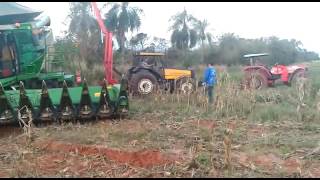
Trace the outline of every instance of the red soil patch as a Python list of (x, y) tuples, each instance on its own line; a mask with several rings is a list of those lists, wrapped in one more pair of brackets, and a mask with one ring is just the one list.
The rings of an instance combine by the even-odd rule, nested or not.
[(192, 124), (203, 128), (210, 129), (216, 128), (218, 126), (216, 122), (213, 120), (201, 120), (197, 121), (199, 120), (196, 120), (192, 121)]
[(320, 168), (318, 167), (317, 169), (316, 167), (310, 170), (310, 176), (313, 178), (319, 178), (320, 176)]
[(92, 160), (78, 156), (67, 155), (63, 153), (51, 152), (52, 153), (47, 153), (40, 155), (34, 155), (33, 157), (29, 157), (15, 166), (22, 172), (34, 172), (36, 171), (38, 175), (48, 177), (59, 176), (59, 174), (67, 174), (75, 176), (85, 177), (94, 171), (102, 172), (106, 172), (111, 169), (111, 164), (100, 160), (94, 159)]
[(249, 161), (249, 157), (246, 153), (242, 152), (238, 152), (240, 153), (234, 155), (234, 156), (240, 164), (246, 167), (249, 167), (250, 165)]
[(287, 172), (289, 174), (298, 173), (301, 169), (302, 164), (301, 163), (299, 160), (291, 158), (292, 159), (288, 159), (283, 162), (282, 165), (286, 173)]
[(252, 160), (256, 165), (264, 168), (265, 169), (270, 170), (274, 169), (275, 165), (280, 163), (281, 161), (281, 159), (272, 154), (269, 154), (265, 155), (259, 155), (252, 158)]
[(306, 175), (309, 177), (314, 178), (319, 178), (320, 176), (320, 164), (318, 163), (314, 163), (308, 168), (309, 170)]
[(260, 136), (260, 137), (264, 135), (265, 135), (265, 134), (268, 129), (265, 127), (261, 125), (251, 125), (248, 129), (248, 135), (251, 136)]
[(42, 143), (38, 144), (37, 146), (46, 150), (51, 151), (59, 152), (63, 152), (67, 153), (72, 152), (82, 155), (95, 156), (99, 155), (103, 155), (110, 159), (119, 163), (126, 163), (131, 165), (139, 167), (148, 168), (153, 166), (167, 164), (172, 162), (172, 157), (166, 157), (161, 154), (158, 150), (144, 150), (136, 152), (127, 152), (116, 150), (109, 149), (101, 147), (94, 146), (90, 146), (74, 144), (66, 144), (53, 141)]
[[(94, 126), (101, 128), (111, 128), (120, 130), (127, 133), (132, 133), (141, 132), (152, 129), (156, 129), (159, 128), (159, 124), (148, 121), (144, 122), (146, 123), (142, 123), (139, 121), (133, 121), (129, 120), (131, 121), (125, 121), (115, 122), (109, 121), (103, 122), (105, 121), (99, 122)], [(146, 128), (147, 127), (149, 128)]]
[(297, 173), (299, 172), (302, 165), (300, 161), (296, 159), (290, 158), (292, 159), (283, 160), (279, 157), (273, 154), (269, 153), (270, 154), (254, 155), (249, 155), (246, 153), (241, 152), (236, 155), (235, 156), (236, 160), (242, 165), (246, 167), (251, 167), (252, 164), (258, 167), (268, 171), (271, 172), (280, 168), (286, 173), (289, 174)]
[(246, 153), (244, 153), (242, 152), (237, 155), (236, 156), (237, 161), (244, 166), (249, 167), (250, 167), (252, 163), (254, 165), (270, 171), (271, 170), (274, 168), (275, 163), (280, 164), (278, 163), (282, 160), (272, 154), (263, 155), (251, 156)]
[(8, 172), (3, 170), (0, 170), (0, 178), (9, 178), (10, 177)]
[(237, 121), (231, 121), (227, 123), (227, 128), (232, 130), (233, 132), (236, 128)]
[[(39, 156), (36, 160), (36, 164), (34, 168), (36, 168), (40, 171), (46, 175), (56, 174), (64, 167), (58, 162), (63, 162), (64, 160), (64, 156), (61, 154), (53, 154), (49, 153), (51, 154), (45, 154), (41, 156)], [(30, 159), (32, 159), (31, 157)]]

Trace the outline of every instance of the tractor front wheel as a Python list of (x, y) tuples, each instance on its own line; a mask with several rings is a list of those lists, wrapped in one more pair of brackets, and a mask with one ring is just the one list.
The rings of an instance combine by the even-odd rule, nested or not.
[(193, 93), (195, 91), (195, 87), (196, 87), (193, 79), (189, 78), (184, 78), (180, 79), (177, 83), (178, 86), (177, 87), (179, 88), (179, 92), (186, 95)]

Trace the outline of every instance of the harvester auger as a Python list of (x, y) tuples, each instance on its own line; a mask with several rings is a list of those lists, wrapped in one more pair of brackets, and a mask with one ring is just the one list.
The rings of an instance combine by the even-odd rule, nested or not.
[[(97, 21), (104, 36), (105, 43), (103, 64), (105, 71), (105, 75), (104, 80), (101, 86), (89, 86), (85, 79), (81, 82), (78, 81), (82, 77), (77, 76), (77, 82), (75, 75), (66, 74), (63, 72), (50, 71), (47, 67), (50, 62), (48, 55), (48, 46), (53, 32), (47, 27), (50, 26), (50, 18), (45, 16), (38, 16), (42, 13), (31, 10), (26, 11), (27, 8), (15, 3), (0, 3), (0, 12), (10, 12), (10, 15), (0, 14), (0, 126), (4, 124), (18, 124), (20, 119), (25, 122), (29, 121), (31, 115), (34, 123), (59, 122), (73, 121), (80, 120), (87, 121), (95, 119), (116, 118), (126, 116), (129, 108), (128, 95), (128, 82), (123, 75), (119, 84), (112, 77), (112, 65), (113, 61), (112, 56), (112, 33), (107, 30), (103, 22), (99, 11), (94, 1), (91, 5)], [(33, 33), (38, 31), (41, 30), (42, 34)]]

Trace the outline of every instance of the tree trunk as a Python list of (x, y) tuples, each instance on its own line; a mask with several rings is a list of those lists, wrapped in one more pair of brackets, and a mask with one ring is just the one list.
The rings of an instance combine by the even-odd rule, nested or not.
[(204, 42), (202, 38), (201, 40), (202, 46), (201, 44), (202, 48), (201, 59), (202, 62), (204, 62)]
[(120, 49), (120, 53), (123, 53), (124, 51), (125, 46), (124, 48), (125, 45), (125, 34), (122, 30), (120, 33), (120, 45), (119, 43)]
[(124, 58), (125, 44), (125, 33), (126, 32), (122, 31), (120, 33), (120, 53), (121, 59), (120, 57), (122, 64), (124, 62)]

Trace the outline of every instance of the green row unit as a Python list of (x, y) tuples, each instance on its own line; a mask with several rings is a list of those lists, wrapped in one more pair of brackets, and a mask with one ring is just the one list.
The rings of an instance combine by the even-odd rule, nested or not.
[[(40, 107), (41, 91), (43, 90), (39, 89), (28, 89), (26, 90), (27, 96), (28, 96), (33, 107), (36, 109)], [(20, 92), (19, 90), (13, 90), (9, 91), (5, 91), (6, 95), (13, 109), (18, 108), (19, 108)], [(48, 89), (49, 96), (54, 106), (59, 106), (62, 93), (62, 88), (55, 88), (53, 89)], [(68, 88), (69, 93), (72, 101), (74, 105), (78, 105), (80, 102), (81, 97), (82, 87), (71, 87), (73, 88)], [(101, 88), (100, 86), (90, 86), (89, 88), (90, 96), (92, 103), (99, 103)], [(118, 88), (112, 87), (108, 87), (108, 91), (110, 98), (113, 102), (114, 101), (118, 100), (116, 98), (119, 92)]]
[(66, 81), (69, 86), (70, 86), (74, 85), (75, 81), (75, 79), (74, 75), (65, 74), (64, 72), (51, 72), (47, 73), (31, 74), (26, 74), (14, 76), (2, 79), (0, 79), (0, 82), (5, 89), (13, 89), (10, 87), (14, 86), (12, 87), (18, 88), (18, 82), (23, 81), (27, 82), (26, 87), (26, 88), (30, 89), (39, 88), (39, 84), (41, 84), (41, 81), (45, 80), (48, 83), (53, 82), (62, 84), (63, 81)]
[(119, 84), (108, 86), (106, 82), (103, 86), (88, 86), (85, 81), (82, 86), (68, 88), (66, 82), (64, 82), (63, 87), (50, 89), (46, 87), (46, 84), (43, 80), (42, 89), (25, 89), (22, 82), (20, 85), (19, 90), (4, 91), (3, 87), (1, 87), (0, 94), (0, 123), (5, 123), (18, 120), (18, 110), (23, 120), (28, 118), (26, 108), (22, 108), (26, 106), (32, 115), (37, 121), (57, 120), (76, 119), (74, 118), (86, 119), (94, 117), (106, 118), (112, 116), (127, 115), (129, 106), (125, 81), (123, 81)]

